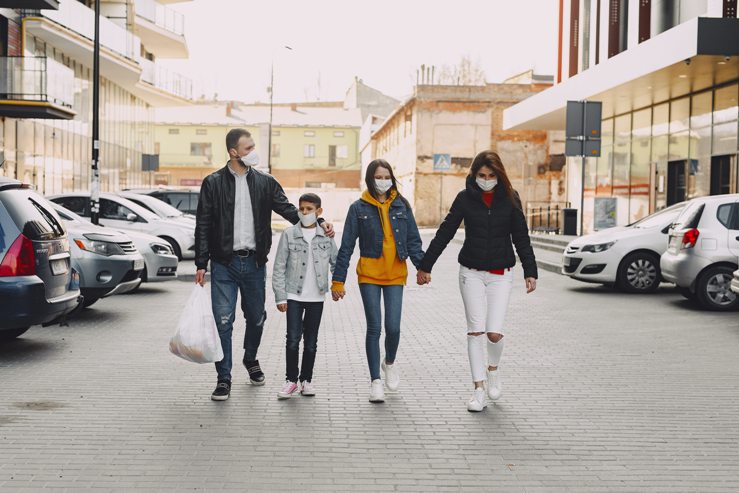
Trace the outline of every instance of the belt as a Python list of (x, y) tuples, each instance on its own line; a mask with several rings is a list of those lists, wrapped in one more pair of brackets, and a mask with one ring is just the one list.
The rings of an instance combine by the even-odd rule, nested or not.
[(256, 250), (238, 250), (233, 252), (234, 256), (245, 257), (249, 257), (256, 254)]

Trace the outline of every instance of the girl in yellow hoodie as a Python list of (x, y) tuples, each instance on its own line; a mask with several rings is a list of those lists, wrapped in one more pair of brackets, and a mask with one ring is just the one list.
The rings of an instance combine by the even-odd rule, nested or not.
[[(360, 251), (357, 273), (367, 323), (366, 342), (366, 351), (371, 380), (370, 402), (384, 402), (384, 389), (380, 371), (384, 371), (387, 388), (396, 391), (400, 380), (395, 360), (399, 342), (403, 292), (407, 277), (406, 259), (410, 259), (417, 269), (424, 255), (421, 239), (410, 204), (398, 191), (397, 184), (392, 168), (385, 160), (378, 159), (369, 164), (365, 178), (367, 189), (349, 209), (333, 277), (332, 291), (333, 299), (337, 301), (345, 296), (344, 286), (351, 257), (358, 238)], [(382, 313), (381, 298), (384, 302), (385, 314), (385, 359), (380, 363), (380, 337), (382, 325)]]

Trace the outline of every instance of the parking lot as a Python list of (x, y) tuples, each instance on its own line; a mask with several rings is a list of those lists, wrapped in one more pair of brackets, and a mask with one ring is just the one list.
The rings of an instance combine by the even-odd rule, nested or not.
[(198, 366), (178, 359), (168, 353), (168, 342), (190, 288), (187, 263), (180, 263), (183, 280), (144, 286), (136, 293), (103, 299), (65, 327), (34, 327), (20, 339), (0, 347), (0, 491), (99, 488), (106, 489), (274, 491), (478, 491), (494, 487), (498, 491), (736, 491), (739, 487), (739, 394), (735, 391), (739, 375), (739, 321), (736, 313), (703, 312), (666, 286), (653, 295), (626, 295), (543, 271), (536, 294), (526, 296), (518, 270), (509, 315), (508, 341), (503, 361), (504, 397), (481, 414), (468, 414), (465, 406), (470, 390), (462, 306), (457, 287), (456, 245), (451, 245), (438, 265), (431, 287), (407, 289), (400, 349), (401, 390), (381, 406), (368, 403), (369, 384), (364, 354), (364, 323), (357, 284), (350, 278), (347, 298), (342, 303), (328, 303), (320, 336), (316, 375), (319, 396), (278, 402), (275, 395), (283, 378), (285, 321), (268, 302), (269, 316), (259, 356), (269, 380), (264, 388), (246, 385), (246, 370), (236, 371), (231, 400), (221, 404), (209, 400), (216, 379), (211, 365)]

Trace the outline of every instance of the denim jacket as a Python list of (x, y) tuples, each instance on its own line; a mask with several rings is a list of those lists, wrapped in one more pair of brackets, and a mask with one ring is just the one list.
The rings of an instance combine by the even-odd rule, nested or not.
[(313, 258), (318, 287), (321, 294), (327, 294), (329, 286), (328, 270), (334, 271), (338, 252), (335, 242), (331, 239), (325, 236), (323, 229), (317, 226), (316, 235), (309, 245), (304, 238), (301, 225), (297, 224), (284, 231), (278, 245), (272, 278), (272, 284), (276, 302), (286, 302), (288, 293), (301, 294), (302, 289), (307, 269), (308, 248), (312, 249)]
[[(384, 235), (379, 211), (377, 207), (361, 199), (356, 201), (350, 206), (345, 222), (341, 245), (337, 259), (332, 281), (345, 282), (351, 256), (355, 248), (357, 239), (359, 239), (360, 256), (368, 258), (380, 258), (382, 255)], [(411, 207), (403, 197), (399, 196), (392, 203), (389, 210), (390, 219), (398, 256), (402, 260), (410, 259), (414, 266), (419, 267), (424, 255), (420, 234)]]

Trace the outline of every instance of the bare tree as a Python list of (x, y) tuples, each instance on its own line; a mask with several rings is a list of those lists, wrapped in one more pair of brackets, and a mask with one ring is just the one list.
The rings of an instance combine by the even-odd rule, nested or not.
[(446, 65), (442, 66), (439, 72), (438, 83), (444, 85), (484, 85), (486, 82), (486, 76), (479, 59), (474, 60), (468, 55), (464, 55), (457, 64), (452, 66)]

